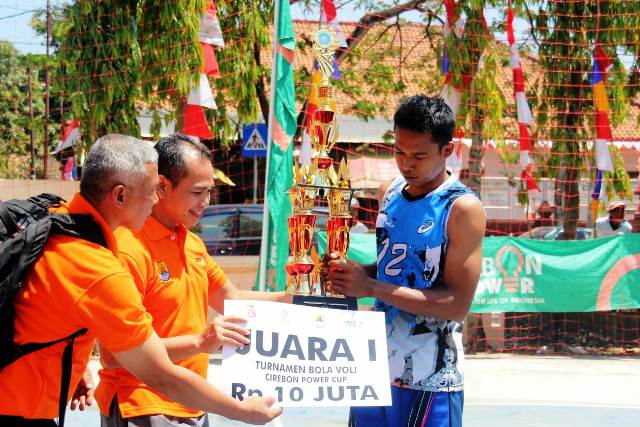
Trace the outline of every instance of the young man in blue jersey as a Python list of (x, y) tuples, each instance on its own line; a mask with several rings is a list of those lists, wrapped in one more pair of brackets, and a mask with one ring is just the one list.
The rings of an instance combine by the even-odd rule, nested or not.
[(451, 143), (455, 123), (453, 113), (442, 99), (418, 95), (404, 99), (394, 116), (395, 158), (402, 176), (392, 182), (382, 198), (376, 223), (378, 262), (370, 265), (332, 260), (324, 271), (335, 290), (347, 296), (376, 298), (375, 310), (384, 312), (386, 317), (392, 402), (390, 407), (351, 407), (349, 427), (374, 426), (402, 427), (409, 426), (462, 426), (463, 389), (463, 364), (462, 323), (469, 309), (480, 274), (482, 243), (486, 221), (484, 208), (475, 194), (446, 171), (445, 163), (453, 148)]

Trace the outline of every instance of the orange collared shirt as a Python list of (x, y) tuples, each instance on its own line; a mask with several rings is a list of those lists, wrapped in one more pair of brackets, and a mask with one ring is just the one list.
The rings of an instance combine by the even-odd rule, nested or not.
[[(64, 337), (82, 328), (87, 328), (88, 332), (76, 340), (74, 345), (70, 391), (70, 397), (86, 368), (96, 337), (113, 352), (130, 350), (144, 342), (152, 333), (151, 318), (145, 309), (130, 274), (117, 258), (118, 250), (113, 233), (98, 211), (79, 194), (58, 211), (92, 215), (101, 227), (107, 242), (107, 248), (84, 240), (64, 235), (52, 235), (16, 297), (15, 341), (20, 344), (30, 342), (45, 342)], [(34, 418), (57, 418), (60, 387), (62, 353), (65, 346), (64, 342), (20, 358), (0, 371), (0, 414)]]
[[(225, 285), (227, 278), (221, 269), (210, 257), (202, 240), (182, 226), (172, 232), (152, 216), (145, 223), (141, 230), (134, 232), (121, 228), (115, 231), (122, 262), (130, 269), (147, 310), (153, 316), (153, 327), (158, 335), (163, 338), (199, 333), (207, 327), (208, 295)], [(100, 374), (101, 379), (95, 395), (102, 412), (107, 414), (113, 397), (117, 394), (120, 411), (124, 418), (147, 415), (160, 414), (178, 417), (195, 417), (203, 414), (173, 401), (142, 383), (125, 369), (101, 369)], [(202, 353), (181, 361), (178, 364), (206, 378), (209, 358), (208, 354)]]

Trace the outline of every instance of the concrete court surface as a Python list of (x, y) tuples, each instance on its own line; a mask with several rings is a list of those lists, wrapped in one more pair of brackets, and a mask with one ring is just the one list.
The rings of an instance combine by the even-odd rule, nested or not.
[[(607, 426), (640, 427), (640, 357), (589, 357), (494, 355), (467, 356), (465, 370), (466, 383), (464, 417), (464, 427), (545, 427), (549, 426), (586, 427)], [(275, 427), (295, 427), (346, 426), (347, 408), (287, 408), (281, 417), (268, 425)], [(99, 415), (95, 407), (83, 413), (68, 411), (67, 427), (84, 427), (99, 426)], [(241, 426), (245, 424), (210, 415), (211, 427)], [(213, 359), (210, 365), (210, 378), (221, 368), (219, 360)], [(91, 367), (94, 372), (100, 367), (97, 361), (91, 361)]]

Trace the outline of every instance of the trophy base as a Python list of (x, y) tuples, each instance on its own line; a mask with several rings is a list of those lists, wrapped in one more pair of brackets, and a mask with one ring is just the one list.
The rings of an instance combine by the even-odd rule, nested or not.
[(353, 297), (338, 297), (320, 296), (298, 295), (293, 295), (293, 303), (299, 305), (303, 305), (307, 306), (347, 310), (357, 311), (358, 309), (357, 299)]

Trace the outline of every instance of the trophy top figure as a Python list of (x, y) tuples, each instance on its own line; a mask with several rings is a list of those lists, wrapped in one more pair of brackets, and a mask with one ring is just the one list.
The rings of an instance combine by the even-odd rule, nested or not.
[(321, 81), (317, 88), (316, 96), (319, 101), (320, 110), (332, 110), (331, 106), (335, 93), (335, 88), (329, 83), (334, 71), (334, 58), (335, 52), (338, 48), (339, 44), (334, 27), (326, 25), (322, 25), (319, 30), (314, 33), (312, 49), (322, 76)]
[(322, 85), (329, 85), (330, 79), (334, 71), (334, 67), (333, 64), (335, 52), (339, 47), (339, 43), (337, 39), (336, 33), (333, 27), (326, 25), (322, 25), (318, 31), (316, 31), (314, 35), (312, 49), (318, 63), (319, 69), (322, 75)]

